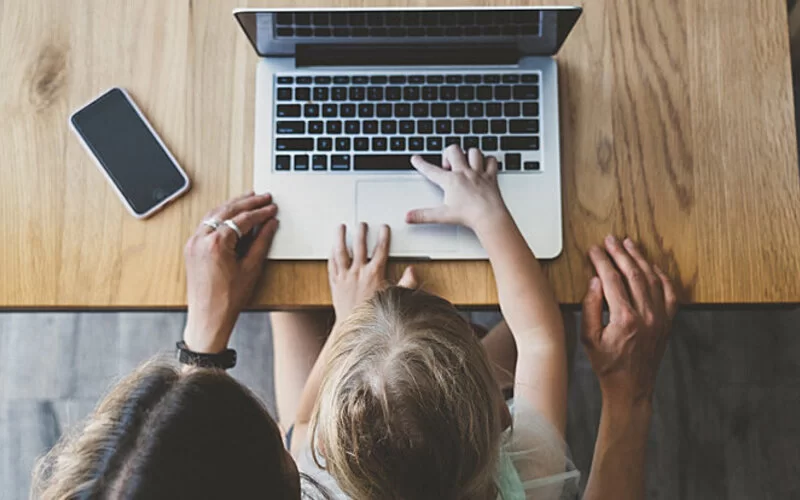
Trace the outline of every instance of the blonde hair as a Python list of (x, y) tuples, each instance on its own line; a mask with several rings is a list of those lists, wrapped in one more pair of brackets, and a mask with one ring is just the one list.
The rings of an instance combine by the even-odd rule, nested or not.
[[(329, 471), (346, 494), (359, 499), (482, 499), (497, 496), (494, 480), (502, 431), (501, 415), (502, 399), (485, 352), (470, 326), (447, 300), (426, 293), (399, 287), (390, 287), (378, 293), (338, 326), (311, 424), (311, 435), (315, 461)], [(324, 458), (317, 456), (317, 444)]]

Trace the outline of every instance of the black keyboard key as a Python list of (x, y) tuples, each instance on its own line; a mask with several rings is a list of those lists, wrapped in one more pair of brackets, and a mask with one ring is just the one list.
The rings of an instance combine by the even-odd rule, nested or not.
[(384, 75), (374, 75), (370, 77), (370, 83), (375, 84), (386, 84), (388, 81), (388, 77)]
[(431, 120), (418, 120), (417, 123), (417, 130), (419, 134), (432, 134), (433, 132), (434, 122)]
[(327, 155), (312, 155), (312, 170), (317, 171), (322, 171), (327, 170), (328, 161)]
[(276, 150), (281, 151), (309, 151), (313, 150), (313, 139), (309, 138), (278, 138), (276, 141)]
[(358, 104), (358, 113), (359, 117), (364, 118), (370, 118), (374, 116), (374, 104)]
[(406, 76), (404, 75), (393, 75), (389, 76), (389, 82), (392, 84), (402, 84), (406, 83)]
[(314, 118), (318, 117), (320, 112), (319, 105), (315, 104), (307, 104), (303, 106), (304, 114), (305, 118)]
[(523, 74), (521, 77), (521, 81), (524, 83), (536, 83), (540, 80), (539, 79), (537, 74)]
[(277, 83), (280, 84), (292, 84), (294, 80), (293, 81), (293, 77), (289, 76), (280, 76), (278, 77), (277, 78)]
[(371, 135), (378, 133), (378, 121), (374, 120), (365, 120), (362, 125), (363, 133)]
[(434, 84), (439, 84), (444, 82), (444, 76), (442, 75), (427, 75), (427, 83)]
[(376, 104), (376, 116), (384, 118), (391, 117), (392, 115), (392, 105), (386, 103)]
[(409, 104), (405, 103), (398, 103), (394, 105), (394, 117), (410, 117), (411, 108)]
[(481, 140), (481, 149), (485, 151), (496, 151), (498, 147), (498, 140), (496, 136), (484, 136)]
[(298, 170), (303, 171), (308, 170), (309, 166), (309, 159), (308, 155), (302, 154), (304, 155), (294, 155), (294, 170)]
[(351, 103), (344, 103), (340, 105), (339, 113), (341, 117), (347, 118), (356, 117), (356, 105)]
[(369, 87), (367, 90), (367, 96), (368, 100), (373, 101), (378, 101), (383, 100), (384, 92), (383, 87)]
[(349, 120), (345, 122), (345, 133), (351, 135), (356, 135), (360, 133), (360, 122), (356, 120)]
[(332, 148), (333, 142), (331, 138), (318, 138), (317, 141), (317, 149), (321, 151), (328, 151), (332, 150)]
[(414, 101), (419, 100), (420, 96), (420, 87), (414, 86), (408, 86), (403, 88), (403, 94), (404, 100), (410, 101)]
[(494, 88), (495, 94), (495, 100), (507, 100), (511, 99), (511, 87), (506, 85), (499, 85)]
[(372, 149), (375, 151), (387, 151), (387, 139), (384, 137), (376, 137), (372, 139)]
[(335, 26), (344, 26), (348, 25), (347, 12), (331, 12), (331, 24)]
[(487, 101), (492, 99), (492, 87), (483, 85), (477, 87), (476, 92), (476, 96), (478, 100)]
[(277, 35), (280, 37), (290, 37), (294, 36), (294, 32), (293, 28), (288, 28), (280, 27), (278, 28), (277, 29)]
[(524, 150), (539, 150), (539, 140), (538, 136), (505, 136), (501, 138), (501, 149), (505, 151)]
[(455, 118), (460, 117), (464, 117), (466, 112), (466, 106), (462, 103), (449, 103), (449, 113), (450, 117), (454, 117)]
[(342, 101), (347, 100), (347, 87), (332, 87), (331, 92), (331, 96), (332, 100), (337, 101)]
[(300, 105), (277, 105), (277, 116), (282, 118), (287, 117), (300, 117), (301, 107)]
[(483, 80), (484, 83), (499, 83), (500, 81), (500, 75), (494, 74), (487, 74), (489, 75), (484, 75)]
[(524, 170), (529, 171), (536, 171), (540, 170), (540, 162), (538, 161), (528, 161), (524, 162)]
[(443, 146), (443, 142), (442, 137), (438, 136), (427, 137), (426, 146), (427, 144), (427, 150), (432, 151), (438, 151), (442, 150)]
[(336, 150), (339, 151), (350, 151), (351, 141), (349, 137), (339, 137), (341, 138), (336, 138), (335, 142)]
[(332, 120), (326, 122), (326, 133), (329, 135), (338, 134), (342, 134), (342, 122), (338, 120)]
[(505, 155), (505, 169), (511, 171), (516, 171), (520, 170), (521, 166), (520, 164), (521, 160), (521, 155), (517, 153), (510, 153)]
[(483, 117), (483, 103), (475, 102), (473, 103), (469, 103), (467, 111), (468, 116), (473, 117)]
[(518, 74), (506, 74), (502, 76), (502, 82), (505, 83), (518, 83), (520, 78)]
[(390, 140), (390, 147), (392, 151), (400, 151), (405, 150), (406, 142), (405, 137), (392, 137)]
[(397, 101), (401, 100), (402, 96), (402, 92), (401, 87), (387, 87), (386, 89), (385, 96), (387, 101)]
[(454, 120), (454, 132), (458, 134), (468, 134), (470, 131), (470, 121), (465, 119), (461, 119), (457, 120)]
[(421, 137), (411, 137), (408, 141), (408, 149), (412, 151), (420, 151), (424, 149), (424, 139)]
[(513, 88), (514, 99), (519, 100), (535, 100), (539, 98), (539, 93), (538, 86), (534, 85), (515, 85)]
[(321, 134), (323, 131), (323, 123), (322, 121), (318, 121), (314, 120), (316, 121), (309, 121), (308, 124), (308, 133), (313, 134)]
[(295, 100), (300, 101), (309, 101), (310, 99), (311, 91), (309, 87), (296, 87), (295, 90)]
[(355, 151), (367, 151), (369, 148), (369, 139), (365, 137), (358, 137), (353, 140), (354, 146)]
[(355, 84), (365, 84), (369, 83), (369, 77), (364, 75), (361, 75), (357, 76), (353, 76), (351, 81)]
[(313, 79), (309, 76), (298, 76), (296, 79), (296, 83), (299, 84), (311, 84)]
[(295, 25), (309, 26), (311, 23), (311, 17), (309, 13), (305, 12), (296, 12), (295, 15)]
[(350, 76), (339, 75), (333, 77), (333, 83), (336, 84), (349, 84), (350, 82)]
[(395, 134), (397, 133), (397, 122), (394, 120), (381, 120), (381, 133), (386, 135)]
[(450, 146), (454, 144), (460, 147), (461, 143), (461, 141), (459, 137), (455, 136), (450, 136), (445, 138), (445, 148)]
[(331, 155), (331, 171), (341, 171), (350, 170), (351, 159), (351, 155)]
[(436, 134), (447, 134), (451, 133), (452, 128), (452, 124), (451, 120), (436, 120)]
[(329, 88), (325, 87), (314, 87), (313, 93), (313, 97), (314, 101), (324, 101), (328, 100), (329, 96)]
[(456, 99), (457, 88), (453, 86), (444, 86), (440, 88), (440, 96), (441, 100), (446, 101), (451, 101)]
[(479, 146), (479, 142), (478, 137), (470, 136), (463, 138), (463, 147), (464, 151), (466, 151), (471, 148), (478, 148)]
[(276, 123), (277, 134), (305, 134), (305, 121), (298, 121), (294, 120), (288, 121), (279, 120)]
[(529, 120), (525, 119), (516, 119), (510, 120), (509, 127), (509, 131), (512, 133), (523, 133), (528, 134), (532, 133), (535, 134), (539, 132), (539, 123), (538, 119)]
[(464, 81), (467, 83), (480, 83), (481, 81), (481, 75), (470, 74), (465, 76)]
[(322, 108), (322, 113), (324, 117), (336, 117), (337, 115), (338, 109), (338, 105), (336, 104), (325, 104)]
[(447, 105), (443, 103), (433, 103), (430, 108), (431, 116), (436, 117), (447, 117)]
[(504, 111), (504, 115), (507, 117), (515, 117), (520, 115), (520, 103), (516, 102), (508, 102), (503, 105)]
[(289, 87), (279, 87), (277, 90), (277, 100), (281, 101), (285, 101), (293, 99), (292, 98), (292, 89)]
[(334, 28), (333, 33), (335, 37), (349, 37), (351, 32), (350, 28), (347, 28), (338, 27)]
[(429, 113), (429, 107), (427, 103), (415, 103), (412, 107), (412, 113), (414, 117), (428, 117)]
[(388, 36), (393, 37), (402, 38), (406, 36), (408, 31), (404, 28), (396, 27), (390, 27), (388, 30)]
[(505, 134), (507, 130), (507, 125), (506, 120), (500, 119), (491, 120), (491, 133), (496, 134)]
[(412, 120), (401, 120), (399, 123), (399, 130), (401, 134), (405, 134), (409, 135), (414, 133), (415, 126), (415, 122)]
[(332, 36), (332, 30), (329, 28), (315, 28), (313, 32), (314, 36), (321, 37), (328, 37)]
[(475, 99), (475, 86), (458, 86), (458, 99), (462, 101)]
[[(353, 166), (353, 170), (358, 171), (393, 171), (414, 170), (410, 162), (411, 155), (405, 154), (390, 154), (388, 155), (382, 154), (380, 155), (354, 155)], [(441, 165), (441, 155), (419, 155), (426, 161), (435, 165)]]
[[(350, 100), (357, 101), (363, 101), (365, 98), (365, 87), (361, 86), (355, 86), (349, 88), (349, 94)], [(355, 81), (355, 76), (354, 79)]]
[(524, 116), (535, 117), (539, 115), (539, 104), (535, 102), (524, 102), (522, 106), (522, 115)]
[(428, 101), (434, 101), (438, 99), (438, 87), (427, 86), (422, 88), (422, 99)]
[(472, 120), (472, 133), (477, 134), (484, 134), (488, 133), (489, 127), (488, 120), (482, 119), (477, 120)]
[(280, 171), (285, 171), (290, 170), (291, 166), (291, 156), (287, 155), (277, 155), (275, 159), (275, 170)]
[(502, 116), (502, 106), (500, 103), (492, 102), (490, 103), (486, 103), (485, 112), (486, 116), (491, 117), (497, 117)]
[(408, 82), (412, 84), (421, 84), (425, 82), (425, 76), (423, 75), (412, 75), (408, 77)]
[(445, 79), (447, 84), (458, 84), (462, 83), (463, 79), (462, 75), (446, 75)]

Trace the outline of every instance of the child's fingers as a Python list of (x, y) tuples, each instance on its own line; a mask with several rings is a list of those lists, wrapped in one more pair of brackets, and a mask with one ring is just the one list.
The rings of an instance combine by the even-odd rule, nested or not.
[(488, 156), (485, 160), (486, 173), (490, 175), (496, 175), (498, 171), (498, 164), (497, 159), (493, 156)]
[(350, 266), (350, 256), (346, 242), (346, 225), (340, 224), (337, 236), (335, 241), (333, 253), (336, 260), (336, 264), (339, 269), (348, 269)]
[(378, 267), (382, 267), (385, 266), (388, 260), (390, 243), (390, 230), (389, 226), (384, 224), (381, 227), (378, 240), (375, 247), (371, 261), (371, 265)]
[(418, 288), (418, 282), (414, 270), (412, 266), (407, 266), (397, 284), (397, 286), (413, 289)]
[(470, 148), (468, 152), (468, 159), (470, 168), (478, 172), (484, 172), (484, 160), (482, 152), (477, 148)]
[(366, 262), (367, 254), (366, 236), (367, 236), (368, 227), (366, 223), (363, 222), (359, 223), (356, 238), (353, 247), (353, 263), (357, 265), (362, 265)]
[(415, 209), (406, 213), (406, 222), (412, 224), (437, 223), (451, 224), (456, 223), (453, 219), (446, 206), (440, 206), (438, 207)]
[(421, 157), (417, 155), (411, 156), (411, 162), (412, 166), (426, 178), (435, 184), (441, 187), (444, 181), (446, 173), (443, 169), (427, 162)]
[(465, 170), (470, 168), (463, 150), (457, 144), (453, 144), (445, 148), (444, 155), (451, 167), (451, 171), (456, 171)]
[(599, 342), (603, 328), (602, 317), (602, 311), (603, 297), (602, 284), (599, 278), (595, 276), (590, 280), (588, 290), (582, 304), (582, 319), (581, 338), (584, 343), (591, 346)]

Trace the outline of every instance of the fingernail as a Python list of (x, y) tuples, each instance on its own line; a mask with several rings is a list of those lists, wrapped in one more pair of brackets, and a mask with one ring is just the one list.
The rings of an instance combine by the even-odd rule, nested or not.
[(600, 284), (600, 279), (596, 276), (595, 276), (591, 278), (589, 285), (590, 289), (594, 290), (598, 288)]
[(633, 242), (628, 236), (623, 242), (623, 244), (627, 247), (633, 247)]
[(613, 235), (609, 234), (605, 239), (605, 242), (610, 245), (612, 245), (616, 243), (616, 239)]

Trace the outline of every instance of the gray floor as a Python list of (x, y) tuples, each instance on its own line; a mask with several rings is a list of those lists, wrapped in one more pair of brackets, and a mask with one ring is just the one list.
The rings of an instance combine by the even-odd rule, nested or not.
[[(800, 498), (800, 309), (710, 312), (690, 311), (679, 313), (659, 378), (649, 454), (648, 499), (779, 499)], [(146, 358), (172, 345), (179, 335), (185, 317), (179, 313), (0, 313), (0, 499), (26, 498), (31, 467), (36, 457), (50, 447), (64, 429), (86, 416), (108, 386)], [(598, 387), (581, 347), (575, 350), (570, 390), (569, 441), (577, 464), (586, 477), (589, 469), (600, 407)], [(274, 405), (271, 382), (272, 360), (267, 315), (263, 313), (244, 314), (234, 335), (233, 346), (240, 351), (240, 363), (231, 373), (252, 388), (271, 409)], [(567, 312), (568, 327), (574, 336), (578, 315)], [(477, 321), (492, 315), (474, 314)]]

